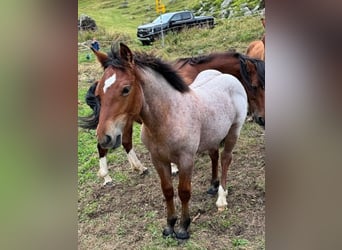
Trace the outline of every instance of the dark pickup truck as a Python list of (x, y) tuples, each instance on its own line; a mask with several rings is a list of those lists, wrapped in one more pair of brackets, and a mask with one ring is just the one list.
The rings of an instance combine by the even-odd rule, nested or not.
[(171, 31), (176, 32), (180, 31), (182, 28), (187, 27), (189, 28), (194, 27), (204, 27), (213, 28), (215, 24), (214, 23), (214, 17), (210, 16), (196, 16), (190, 11), (181, 11), (177, 12), (167, 13), (161, 15), (157, 18), (151, 23), (139, 26), (137, 30), (137, 38), (141, 41), (143, 45), (148, 45), (156, 39), (160, 37), (162, 29), (164, 34)]

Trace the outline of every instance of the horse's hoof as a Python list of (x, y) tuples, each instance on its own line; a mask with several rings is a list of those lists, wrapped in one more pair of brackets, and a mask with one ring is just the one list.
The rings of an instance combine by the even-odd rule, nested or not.
[(216, 188), (212, 186), (207, 190), (208, 195), (209, 194), (212, 195), (216, 195), (218, 191), (218, 190), (217, 186)]
[(174, 177), (178, 175), (178, 171), (176, 172), (172, 172), (172, 176)]
[(103, 185), (103, 187), (113, 187), (114, 185), (115, 184), (111, 181), (109, 182), (105, 182)]
[(218, 212), (222, 212), (226, 209), (225, 205), (224, 207), (218, 207)]
[(174, 237), (175, 235), (175, 233), (173, 229), (168, 227), (164, 229), (163, 232), (163, 237), (168, 237), (169, 236)]
[(176, 238), (180, 240), (186, 240), (190, 238), (190, 234), (186, 231), (185, 230), (181, 230), (178, 232), (174, 234), (176, 234)]
[(144, 169), (146, 170), (143, 170), (141, 174), (139, 175), (143, 177), (144, 176), (148, 175), (149, 174), (149, 170), (148, 169)]

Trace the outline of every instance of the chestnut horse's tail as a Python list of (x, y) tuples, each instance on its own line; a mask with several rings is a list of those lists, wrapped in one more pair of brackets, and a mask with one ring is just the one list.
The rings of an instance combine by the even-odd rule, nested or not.
[(90, 86), (86, 95), (86, 102), (89, 107), (94, 111), (91, 115), (84, 117), (78, 117), (78, 126), (82, 128), (89, 129), (96, 129), (99, 121), (100, 107), (100, 102), (99, 97), (95, 96), (95, 90), (98, 83), (99, 82), (95, 82), (94, 84)]

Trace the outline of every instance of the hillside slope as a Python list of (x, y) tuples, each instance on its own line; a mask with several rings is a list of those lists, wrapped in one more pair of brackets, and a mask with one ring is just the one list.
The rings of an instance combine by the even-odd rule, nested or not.
[[(130, 36), (132, 39), (136, 38), (136, 29), (139, 25), (150, 22), (156, 18), (159, 14), (155, 10), (155, 1), (151, 0), (79, 0), (78, 15), (84, 14), (93, 18), (96, 22), (99, 28), (99, 30), (108, 34), (119, 33), (123, 33)], [(161, 2), (166, 6), (166, 11), (169, 12), (183, 10), (192, 10), (197, 15), (213, 15), (218, 23), (224, 22), (228, 20), (223, 16), (221, 7), (223, 0), (210, 1), (206, 0), (203, 1), (195, 0), (186, 1), (172, 0), (167, 1), (165, 0)], [(224, 9), (239, 9), (241, 5), (241, 2), (245, 2), (245, 5), (252, 9), (260, 6), (260, 0), (234, 0)], [(263, 29), (259, 22), (256, 27)], [(262, 33), (261, 29), (258, 33)]]

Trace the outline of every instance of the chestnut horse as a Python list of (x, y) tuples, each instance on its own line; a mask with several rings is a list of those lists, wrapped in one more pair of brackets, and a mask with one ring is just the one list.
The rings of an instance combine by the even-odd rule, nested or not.
[(249, 106), (249, 111), (256, 123), (263, 127), (265, 126), (265, 65), (264, 61), (248, 57), (242, 54), (235, 52), (218, 52), (216, 53), (212, 53), (208, 55), (203, 55), (196, 57), (183, 58), (176, 60), (173, 64), (174, 67), (184, 79), (187, 84), (191, 84), (198, 74), (202, 71), (208, 69), (214, 69), (224, 73), (231, 74), (238, 78), (244, 87), (247, 93)]
[[(79, 126), (86, 129), (96, 129), (98, 124), (99, 119), (100, 107), (100, 101), (99, 96), (95, 96), (95, 91), (98, 84), (98, 81), (93, 84), (89, 88), (85, 99), (87, 104), (94, 112), (88, 116), (84, 117), (79, 117)], [(133, 120), (129, 120), (126, 124), (125, 129), (122, 135), (122, 145), (125, 150), (130, 164), (133, 169), (138, 171), (142, 175), (148, 174), (148, 168), (144, 167), (137, 157), (133, 148), (132, 142), (133, 124)], [(99, 165), (98, 176), (104, 178), (103, 186), (110, 185), (112, 184), (112, 179), (108, 172), (107, 160), (106, 156), (109, 150), (101, 147), (99, 143), (97, 146), (99, 157)], [(135, 121), (141, 124), (141, 122), (137, 117)]]
[[(247, 114), (247, 95), (242, 85), (236, 77), (213, 70), (202, 71), (189, 88), (171, 65), (151, 55), (140, 53), (133, 54), (126, 45), (120, 44), (119, 54), (112, 46), (112, 51), (108, 55), (98, 51), (93, 51), (104, 69), (103, 75), (96, 86), (95, 94), (98, 98), (100, 106), (96, 134), (99, 145), (106, 149), (120, 147), (126, 123), (139, 118), (142, 122), (141, 139), (149, 151), (152, 162), (158, 173), (167, 208), (167, 224), (163, 232), (164, 236), (174, 236), (179, 239), (189, 239), (188, 228), (190, 224), (189, 203), (191, 195), (191, 180), (196, 153), (208, 151), (212, 162), (212, 176), (210, 190), (214, 193), (218, 192), (217, 207), (221, 210), (227, 206), (226, 196), (227, 196), (226, 184), (228, 168), (232, 160), (232, 151), (236, 143)], [(178, 194), (182, 205), (180, 222), (178, 231), (174, 230), (177, 219), (174, 201), (174, 192), (171, 175), (171, 162), (177, 164), (179, 171), (179, 177)], [(219, 147), (221, 142), (225, 143), (221, 155), (221, 165), (222, 169), (220, 182), (218, 176)]]
[[(251, 57), (260, 59), (261, 60), (265, 61), (265, 33), (260, 40), (256, 40), (250, 43), (248, 47), (247, 46), (246, 55), (247, 55)], [(265, 28), (265, 19), (261, 17), (261, 21), (264, 28)]]
[[(238, 78), (244, 87), (247, 93), (250, 112), (253, 116), (254, 121), (264, 128), (265, 124), (265, 99), (264, 95), (265, 89), (265, 63), (260, 60), (247, 57), (242, 54), (234, 52), (223, 52), (221, 53), (214, 53), (207, 55), (196, 57), (179, 59), (172, 63), (173, 68), (177, 70), (183, 78), (186, 84), (190, 85), (198, 74), (202, 71), (208, 69), (215, 69), (225, 73), (231, 74)], [(141, 175), (147, 174), (148, 169), (142, 165), (136, 155), (132, 145), (133, 121), (126, 124), (125, 130), (122, 136), (122, 144), (127, 154), (128, 159), (132, 169), (138, 170)], [(112, 180), (108, 173), (106, 155), (109, 149), (104, 149), (98, 144), (99, 162), (100, 167), (97, 175), (105, 179), (103, 185), (111, 184)], [(95, 96), (95, 91), (96, 83), (89, 88), (86, 98), (86, 102), (94, 111), (95, 114), (100, 112), (95, 109), (100, 106), (93, 103), (99, 102), (98, 97)], [(89, 129), (96, 129), (99, 118), (95, 119), (92, 115), (87, 118), (81, 118), (80, 126)], [(175, 174), (179, 171), (172, 163), (172, 173)], [(89, 125), (88, 119), (97, 121)]]

